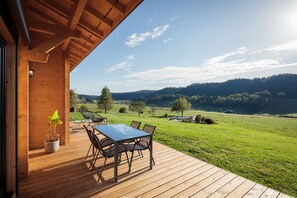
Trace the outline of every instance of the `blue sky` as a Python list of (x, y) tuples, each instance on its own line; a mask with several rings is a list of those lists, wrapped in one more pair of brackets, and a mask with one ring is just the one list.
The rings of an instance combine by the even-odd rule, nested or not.
[(221, 82), (229, 79), (263, 77), (283, 73), (297, 73), (297, 0), (291, 0), (192, 0), (144, 0), (142, 4), (131, 14), (84, 60), (71, 72), (71, 88), (75, 89), (77, 93), (86, 94), (100, 95), (103, 87), (108, 86), (112, 92), (124, 92), (149, 89), (155, 90), (167, 87), (177, 87), (189, 85), (193, 83), (214, 82)]

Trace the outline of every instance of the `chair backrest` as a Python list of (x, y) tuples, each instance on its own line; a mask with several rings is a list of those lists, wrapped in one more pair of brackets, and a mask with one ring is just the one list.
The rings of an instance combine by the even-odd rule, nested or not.
[(94, 139), (92, 135), (94, 133), (86, 127), (88, 126), (83, 125), (86, 130), (87, 133), (90, 141), (93, 145), (94, 143)]
[[(143, 128), (143, 132), (144, 131), (148, 133), (152, 134), (153, 137), (156, 127), (157, 126), (148, 125), (150, 124), (145, 124)], [(149, 145), (149, 143), (151, 139), (152, 138), (146, 137), (140, 139), (143, 140), (147, 142)]]
[(104, 151), (99, 138), (95, 133), (92, 133), (93, 138), (94, 142), (94, 144), (93, 144), (95, 148), (97, 148), (101, 154), (105, 157), (106, 157), (106, 153)]
[(130, 126), (134, 128), (139, 129), (139, 128), (141, 124), (141, 122), (135, 121), (133, 120), (130, 125)]
[(143, 128), (143, 131), (150, 133), (153, 135), (156, 128), (156, 126), (148, 125), (150, 124), (145, 124)]

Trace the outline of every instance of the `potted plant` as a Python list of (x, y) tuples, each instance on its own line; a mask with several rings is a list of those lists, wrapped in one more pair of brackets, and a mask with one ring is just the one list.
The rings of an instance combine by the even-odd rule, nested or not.
[(59, 150), (59, 136), (56, 132), (57, 125), (63, 124), (64, 123), (60, 120), (60, 116), (58, 114), (58, 110), (56, 110), (52, 115), (48, 117), (48, 128), (47, 137), (44, 143), (45, 151), (47, 153), (53, 153)]

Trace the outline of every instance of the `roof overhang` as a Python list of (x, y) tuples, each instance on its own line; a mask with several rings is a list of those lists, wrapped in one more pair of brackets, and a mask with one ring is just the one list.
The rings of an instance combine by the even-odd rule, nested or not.
[(28, 47), (33, 61), (46, 62), (47, 58), (51, 51), (58, 46), (62, 46), (62, 50), (66, 59), (68, 60), (72, 70), (99, 45), (140, 3), (144, 0), (22, 0), (31, 40), (30, 44)]

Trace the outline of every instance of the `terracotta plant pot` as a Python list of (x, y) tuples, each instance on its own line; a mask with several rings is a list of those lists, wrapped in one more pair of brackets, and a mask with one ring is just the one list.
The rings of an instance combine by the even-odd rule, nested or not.
[(58, 151), (59, 149), (59, 140), (60, 139), (49, 142), (45, 141), (44, 144), (46, 154), (47, 153), (53, 153)]

